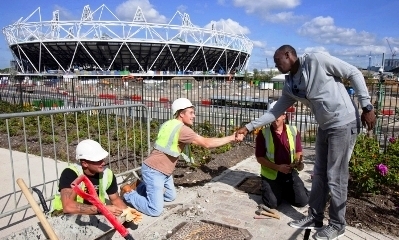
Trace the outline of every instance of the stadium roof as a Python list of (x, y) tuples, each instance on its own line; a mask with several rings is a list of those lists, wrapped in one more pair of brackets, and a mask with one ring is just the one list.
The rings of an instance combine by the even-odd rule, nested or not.
[(251, 54), (253, 47), (252, 41), (243, 34), (236, 34), (227, 28), (219, 30), (214, 26), (210, 29), (200, 28), (191, 23), (190, 18), (188, 14), (177, 11), (168, 24), (150, 23), (145, 20), (145, 13), (138, 7), (132, 21), (121, 21), (104, 4), (92, 12), (88, 4), (83, 10), (81, 19), (73, 21), (61, 21), (58, 10), (53, 12), (53, 18), (49, 21), (43, 21), (40, 12), (40, 8), (36, 9), (31, 15), (3, 28), (3, 32), (18, 65), (22, 71), (34, 72), (38, 73), (50, 69), (56, 69), (67, 72), (77, 68), (103, 70), (122, 70), (126, 69), (132, 72), (153, 70), (170, 71), (198, 71), (222, 69), (226, 71), (243, 70)]

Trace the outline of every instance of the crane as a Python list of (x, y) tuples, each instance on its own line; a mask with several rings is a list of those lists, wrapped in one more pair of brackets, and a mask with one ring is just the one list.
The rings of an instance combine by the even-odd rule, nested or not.
[(391, 54), (392, 58), (391, 56), (392, 62), (392, 66), (393, 64), (393, 60), (396, 55), (396, 51), (392, 51), (394, 50), (392, 49), (388, 39), (387, 37), (386, 40), (390, 49), (392, 56)]
[(357, 57), (368, 57), (369, 61), (368, 68), (367, 67), (368, 71), (369, 72), (370, 72), (371, 66), (371, 61), (372, 57), (371, 50), (369, 54), (370, 55), (357, 55)]

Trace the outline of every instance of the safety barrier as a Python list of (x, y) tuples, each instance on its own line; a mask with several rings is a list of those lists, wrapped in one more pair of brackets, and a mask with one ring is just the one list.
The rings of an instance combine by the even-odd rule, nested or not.
[(37, 188), (42, 192), (46, 201), (50, 201), (58, 190), (58, 180), (63, 169), (70, 163), (75, 163), (75, 149), (78, 142), (84, 139), (92, 139), (98, 141), (110, 154), (105, 160), (108, 167), (119, 177), (125, 178), (139, 170), (143, 159), (150, 153), (150, 121), (147, 107), (142, 104), (130, 104), (128, 105), (120, 105), (67, 109), (48, 111), (40, 111), (5, 114), (0, 114), (0, 140), (2, 145), (8, 145), (8, 148), (0, 148), (0, 161), (2, 186), (0, 190), (0, 204), (2, 208), (0, 214), (0, 219), (29, 208), (27, 203), (16, 185), (16, 179), (20, 178), (24, 179), (30, 189)]

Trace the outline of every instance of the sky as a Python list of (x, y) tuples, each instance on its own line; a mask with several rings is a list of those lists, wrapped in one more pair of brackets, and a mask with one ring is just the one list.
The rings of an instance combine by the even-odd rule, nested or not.
[[(142, 9), (147, 22), (167, 23), (177, 11), (189, 14), (192, 23), (199, 27), (209, 27), (212, 23), (234, 33), (243, 34), (253, 41), (254, 47), (248, 65), (248, 70), (274, 68), (273, 55), (276, 49), (282, 45), (287, 44), (292, 45), (300, 55), (306, 52), (317, 51), (323, 51), (359, 67), (367, 68), (371, 58), (371, 65), (382, 64), (382, 54), (385, 53), (385, 59), (399, 58), (399, 0), (382, 0), (378, 1), (364, 0), (336, 1), (296, 0), (203, 0), (199, 1), (187, 0), (152, 0), (98, 1), (91, 0), (75, 1), (38, 0), (34, 1), (26, 0), (14, 0), (2, 5), (0, 9), (0, 28), (12, 24), (21, 18), (26, 18), (39, 7), (41, 15), (43, 21), (50, 21), (52, 17), (52, 11), (60, 10), (60, 20), (80, 20), (84, 5), (89, 5), (92, 10), (97, 8), (104, 4), (121, 20), (132, 20), (138, 5)], [(7, 68), (12, 57), (3, 33), (0, 42), (0, 69)]]

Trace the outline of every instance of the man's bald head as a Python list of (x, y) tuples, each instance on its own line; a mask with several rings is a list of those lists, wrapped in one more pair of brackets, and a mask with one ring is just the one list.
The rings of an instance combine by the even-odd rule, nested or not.
[(291, 54), (295, 57), (297, 57), (297, 54), (295, 49), (290, 45), (283, 45), (277, 49), (276, 52), (276, 53), (279, 52), (283, 52), (283, 53), (287, 52), (291, 52)]

